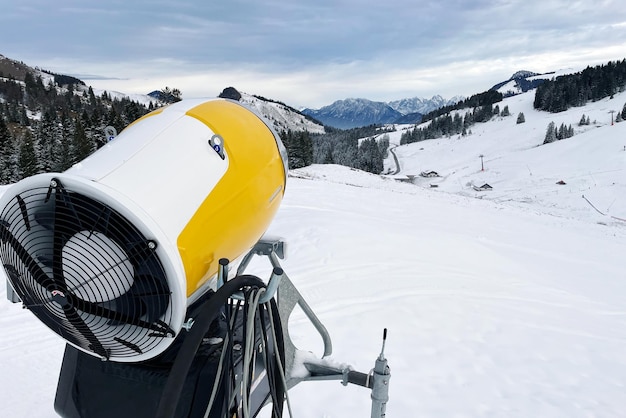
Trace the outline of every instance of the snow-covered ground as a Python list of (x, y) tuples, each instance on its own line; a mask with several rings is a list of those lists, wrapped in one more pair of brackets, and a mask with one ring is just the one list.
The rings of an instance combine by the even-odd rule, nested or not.
[[(613, 116), (610, 111), (621, 112), (626, 101), (626, 93), (617, 94), (613, 99), (606, 99), (556, 114), (533, 110), (534, 91), (509, 98), (498, 104), (501, 110), (508, 105), (511, 116), (494, 118), (492, 122), (470, 126), (471, 134), (465, 137), (457, 136), (415, 143), (396, 148), (395, 152), (400, 161), (400, 175), (416, 175), (416, 185), (424, 187), (435, 186), (441, 191), (491, 200), (533, 210), (540, 206), (542, 212), (567, 217), (583, 218), (591, 221), (614, 222), (612, 216), (626, 218), (626, 123), (611, 124)], [(549, 122), (554, 122), (557, 128), (562, 124), (574, 127), (575, 137), (542, 146)], [(419, 178), (420, 172), (435, 170), (441, 178)], [(390, 134), (390, 143), (399, 144), (403, 126), (396, 132)], [(471, 186), (481, 186), (486, 183), (494, 188), (488, 192), (476, 192)], [(584, 114), (590, 118), (592, 124), (585, 126), (577, 125)], [(390, 157), (385, 163), (389, 172), (396, 167)], [(526, 122), (521, 124), (516, 123), (519, 112), (524, 114)], [(595, 206), (604, 216), (593, 209), (589, 202)]]
[[(622, 110), (624, 95), (556, 115), (532, 111), (532, 94), (507, 98), (512, 117), (472, 127), (472, 136), (429, 141), (396, 148), (403, 174), (417, 174), (425, 170), (437, 170), (443, 177), (407, 184), (338, 166), (315, 166), (292, 171), (281, 208), (268, 233), (284, 237), (290, 247), (283, 267), (330, 332), (334, 349), (332, 359), (368, 372), (380, 351), (383, 327), (389, 330), (386, 353), (392, 372), (388, 417), (624, 417), (626, 382), (626, 223), (618, 218), (626, 218), (626, 122), (611, 126), (609, 110)], [(0, 301), (0, 402), (4, 417), (55, 417), (52, 406), (64, 343), (21, 306)], [(370, 391), (332, 382), (301, 383), (289, 392), (295, 417), (370, 417)], [(584, 112), (599, 122), (573, 138), (540, 147), (548, 122), (576, 124)], [(302, 314), (296, 311), (289, 326), (297, 347), (321, 355), (322, 343)], [(467, 185), (489, 183), (495, 188), (490, 192), (476, 192)], [(517, 113), (525, 112), (526, 124), (515, 125)], [(484, 154), (485, 171), (481, 171), (479, 155)], [(582, 195), (595, 205), (604, 215), (593, 209)], [(390, 135), (392, 142), (399, 140), (399, 132)]]

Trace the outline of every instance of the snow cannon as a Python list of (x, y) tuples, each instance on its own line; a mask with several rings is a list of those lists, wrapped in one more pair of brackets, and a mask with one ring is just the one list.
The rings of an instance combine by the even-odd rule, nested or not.
[(217, 99), (213, 100), (185, 100), (154, 111), (134, 122), (92, 155), (63, 173), (38, 174), (12, 185), (0, 199), (0, 256), (9, 284), (9, 294), (75, 348), (99, 359), (125, 363), (141, 362), (158, 356), (171, 345), (184, 327), (189, 306), (216, 288), (221, 259), (236, 260), (253, 247), (266, 230), (280, 205), (285, 189), (287, 166), (285, 149), (278, 135), (254, 112), (234, 100)]
[[(113, 137), (95, 153), (63, 173), (40, 174), (13, 184), (0, 199), (0, 257), (7, 279), (7, 296), (12, 302), (20, 303), (66, 341), (54, 404), (55, 412), (63, 418), (253, 418), (269, 407), (271, 418), (281, 418), (285, 402), (292, 416), (287, 392), (294, 386), (307, 381), (334, 380), (371, 389), (371, 418), (385, 418), (390, 372), (384, 353), (386, 330), (383, 334), (383, 347), (371, 371), (364, 374), (327, 358), (333, 353), (329, 334), (280, 265), (287, 253), (284, 240), (264, 235), (284, 196), (287, 173), (286, 151), (277, 134), (257, 114), (238, 102), (226, 99), (181, 101), (141, 117), (117, 135), (108, 126), (104, 133)], [(295, 347), (288, 325), (295, 308), (299, 308), (322, 338), (323, 352), (321, 358)], [(251, 261), (258, 256), (266, 261), (265, 266)]]

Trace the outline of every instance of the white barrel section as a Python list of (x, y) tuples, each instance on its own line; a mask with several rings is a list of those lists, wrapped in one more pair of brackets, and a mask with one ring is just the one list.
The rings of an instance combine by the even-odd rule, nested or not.
[(247, 251), (263, 234), (273, 218), (282, 199), (286, 180), (286, 154), (277, 134), (254, 112), (234, 101), (216, 99), (182, 101), (155, 111), (137, 120), (92, 155), (62, 173), (37, 174), (12, 185), (0, 199), (0, 258), (11, 286), (24, 305), (45, 324), (75, 347), (107, 360), (133, 362), (147, 360), (165, 351), (182, 329), (188, 304), (210, 289), (220, 258), (235, 259)]

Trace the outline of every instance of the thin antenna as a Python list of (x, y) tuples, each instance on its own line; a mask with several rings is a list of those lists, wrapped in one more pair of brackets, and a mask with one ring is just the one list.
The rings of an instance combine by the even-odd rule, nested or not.
[(381, 352), (378, 358), (379, 360), (383, 360), (385, 359), (384, 354), (385, 347), (387, 336), (387, 328), (384, 328), (383, 333), (383, 340), (382, 345)]

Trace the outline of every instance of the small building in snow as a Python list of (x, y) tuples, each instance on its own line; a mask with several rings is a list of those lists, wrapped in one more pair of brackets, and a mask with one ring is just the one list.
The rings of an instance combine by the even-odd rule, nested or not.
[(440, 177), (440, 175), (435, 171), (429, 170), (431, 171), (424, 171), (420, 173), (421, 178), (422, 177), (431, 178), (436, 177)]
[(494, 188), (493, 187), (486, 183), (481, 186), (472, 186), (474, 190), (479, 191), (490, 191)]

